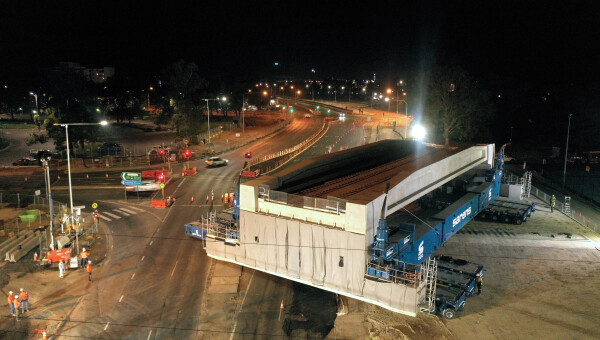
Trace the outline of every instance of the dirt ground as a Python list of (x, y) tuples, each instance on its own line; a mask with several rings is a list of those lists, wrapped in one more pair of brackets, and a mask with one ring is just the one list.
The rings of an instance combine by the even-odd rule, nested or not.
[(425, 339), (600, 339), (600, 332), (597, 327), (600, 322), (600, 279), (600, 236), (590, 232), (562, 214), (556, 212), (552, 214), (540, 201), (537, 210), (527, 222), (519, 226), (498, 223), (471, 221), (438, 252), (484, 265), (486, 269), (482, 294), (468, 299), (465, 310), (454, 319), (448, 320), (432, 315), (421, 314), (414, 318), (404, 316), (348, 298), (349, 313), (337, 318), (335, 327), (327, 338)]

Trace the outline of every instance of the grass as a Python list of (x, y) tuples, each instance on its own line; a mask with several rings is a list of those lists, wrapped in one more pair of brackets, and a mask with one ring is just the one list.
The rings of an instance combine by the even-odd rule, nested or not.
[(30, 123), (0, 123), (0, 129), (35, 129), (38, 127), (34, 124)]

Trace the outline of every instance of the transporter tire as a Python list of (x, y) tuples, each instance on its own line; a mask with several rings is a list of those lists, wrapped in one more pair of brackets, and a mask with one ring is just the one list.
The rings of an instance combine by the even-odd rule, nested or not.
[(503, 221), (506, 223), (510, 223), (511, 221), (511, 217), (507, 215), (503, 217)]
[(497, 214), (492, 214), (492, 218), (491, 216), (492, 221), (498, 221), (499, 218)]
[(453, 319), (455, 316), (456, 315), (456, 311), (454, 309), (448, 308), (444, 310), (442, 314), (447, 319)]
[(518, 225), (521, 225), (523, 223), (523, 219), (519, 217), (520, 218), (517, 218), (515, 223)]

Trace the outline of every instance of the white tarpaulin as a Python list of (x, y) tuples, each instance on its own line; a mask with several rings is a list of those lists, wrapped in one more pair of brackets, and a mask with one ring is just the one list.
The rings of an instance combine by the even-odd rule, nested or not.
[(313, 235), (312, 231), (311, 224), (301, 222), (300, 225), (300, 278), (305, 281), (312, 282), (314, 266), (313, 261), (314, 258), (313, 253), (313, 241), (312, 239)]

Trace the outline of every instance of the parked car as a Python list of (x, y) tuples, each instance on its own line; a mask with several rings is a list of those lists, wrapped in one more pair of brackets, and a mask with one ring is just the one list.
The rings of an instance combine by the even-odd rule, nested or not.
[(117, 143), (107, 142), (105, 142), (102, 146), (98, 148), (98, 152), (102, 155), (116, 155), (121, 153), (123, 149), (122, 148), (121, 144)]
[(245, 158), (251, 158), (252, 157), (252, 153), (249, 151), (245, 153)]
[(209, 158), (205, 161), (208, 167), (226, 166), (228, 164), (228, 160), (227, 159), (223, 159), (219, 157), (213, 157)]
[(39, 165), (39, 161), (33, 158), (21, 158), (11, 164), (14, 166), (24, 166)]

